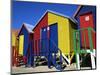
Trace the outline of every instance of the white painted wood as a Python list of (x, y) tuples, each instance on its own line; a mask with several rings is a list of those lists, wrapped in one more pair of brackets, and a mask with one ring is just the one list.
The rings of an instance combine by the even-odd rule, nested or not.
[(69, 66), (70, 64), (70, 60), (62, 53), (63, 58), (67, 61), (68, 61)]
[(92, 69), (95, 69), (95, 59), (93, 53), (92, 52), (90, 53), (91, 57)]
[(76, 53), (76, 62), (77, 60), (76, 65), (78, 70), (80, 70), (80, 64), (79, 53)]

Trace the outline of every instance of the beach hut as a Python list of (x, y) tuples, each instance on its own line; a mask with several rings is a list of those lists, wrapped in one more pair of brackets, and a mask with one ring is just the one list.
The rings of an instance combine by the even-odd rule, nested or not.
[[(95, 6), (87, 6), (86, 5), (84, 6), (84, 5), (82, 5), (78, 7), (78, 10), (76, 12), (74, 16), (75, 18), (78, 21), (78, 27), (79, 29), (85, 29), (83, 32), (81, 31), (81, 44), (82, 44), (82, 48), (86, 48), (89, 49), (90, 48), (90, 43), (89, 43), (89, 40), (90, 38), (88, 38), (88, 35), (90, 34), (88, 33), (88, 28), (92, 28), (90, 30), (93, 29), (93, 31), (89, 33), (92, 35), (91, 41), (92, 40), (93, 43), (93, 48), (96, 49), (96, 33), (94, 31), (96, 31), (96, 7)], [(84, 42), (84, 39), (87, 40)], [(84, 37), (86, 37), (84, 38)], [(85, 43), (85, 44), (84, 44)]]
[(32, 48), (28, 47), (30, 46), (30, 42), (32, 41), (33, 37), (33, 33), (32, 28), (33, 30), (34, 26), (26, 23), (23, 23), (18, 35), (19, 41), (19, 56), (22, 56), (22, 59), (25, 61), (23, 62), (28, 64), (28, 65), (32, 64)]
[(85, 60), (84, 62), (86, 66), (86, 64), (91, 65), (92, 69), (95, 69), (95, 64), (96, 66), (95, 59), (96, 55), (95, 57), (96, 43), (96, 6), (82, 5), (80, 5), (74, 15), (74, 18), (77, 20), (78, 24), (78, 31), (77, 29), (74, 33), (74, 38), (73, 36), (74, 40), (74, 49), (76, 52), (76, 58), (77, 68), (80, 69), (80, 63), (79, 59), (80, 57), (78, 56), (84, 54), (84, 60), (88, 57), (85, 57), (86, 53), (87, 55), (89, 54), (91, 58), (88, 59), (92, 60), (87, 62)]
[[(72, 41), (73, 37), (73, 30), (76, 30), (77, 29), (76, 20), (74, 20), (74, 19), (64, 15), (60, 14), (60, 13), (48, 10), (47, 10), (37, 23), (33, 30), (34, 32), (34, 38), (35, 42), (34, 46), (35, 44), (34, 49), (35, 47), (34, 51), (35, 51), (34, 53), (38, 54), (42, 52), (43, 50), (43, 53), (46, 53), (44, 54), (48, 53), (48, 47), (51, 51), (52, 52), (57, 52), (58, 49), (61, 50), (63, 56), (69, 59), (73, 57), (74, 50), (73, 49), (73, 39)], [(37, 41), (40, 40), (41, 40), (42, 44), (41, 45), (37, 44), (40, 42), (36, 43), (36, 39)], [(48, 40), (45, 40), (45, 39), (49, 39), (49, 46), (48, 44)], [(56, 46), (56, 48), (55, 50), (53, 46)], [(45, 46), (44, 47), (44, 48), (41, 47)], [(45, 41), (44, 43), (43, 40)], [(45, 47), (45, 51), (44, 49)]]
[[(74, 29), (75, 31), (77, 28), (76, 21), (72, 18), (69, 17), (56, 12), (50, 11), (52, 12), (48, 12), (48, 25), (52, 27), (50, 28), (53, 28), (52, 24), (55, 23), (57, 23), (56, 26), (57, 27), (56, 30), (55, 34), (54, 34), (58, 42), (57, 46), (59, 47), (57, 48), (61, 48), (60, 49), (64, 55), (68, 55), (69, 56), (70, 54), (70, 57), (73, 52), (73, 45), (72, 38), (73, 40), (72, 34)], [(53, 36), (51, 39), (53, 40)], [(53, 33), (52, 31), (51, 35)], [(58, 35), (55, 35), (56, 34)]]
[(11, 37), (12, 45), (11, 44), (12, 48), (12, 52), (11, 50), (12, 54), (11, 52), (12, 56), (12, 66), (13, 66), (17, 65), (17, 61), (16, 60), (18, 53), (18, 42), (17, 37), (19, 30), (12, 29), (11, 32), (12, 33)]

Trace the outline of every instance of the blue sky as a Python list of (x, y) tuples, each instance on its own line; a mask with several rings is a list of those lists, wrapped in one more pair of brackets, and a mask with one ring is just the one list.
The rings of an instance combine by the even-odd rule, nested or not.
[(40, 18), (45, 12), (47, 10), (51, 10), (65, 15), (68, 16), (72, 17), (75, 12), (77, 9), (78, 5), (66, 4), (60, 4), (50, 3), (46, 3), (32, 2), (17, 1), (13, 1), (12, 6), (12, 29), (19, 29), (23, 23), (27, 23), (33, 25), (35, 25)]

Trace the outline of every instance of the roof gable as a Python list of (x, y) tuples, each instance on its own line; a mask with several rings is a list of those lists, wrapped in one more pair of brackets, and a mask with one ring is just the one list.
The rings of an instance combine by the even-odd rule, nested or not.
[(33, 33), (32, 28), (33, 30), (34, 26), (26, 23), (23, 24), (28, 31), (29, 33)]
[(34, 26), (26, 23), (23, 23), (18, 34), (18, 36), (19, 36), (23, 28), (25, 28), (26, 29), (28, 33), (33, 33), (32, 28), (33, 30)]
[(95, 12), (96, 9), (95, 6), (85, 5), (80, 5), (77, 10), (73, 16), (75, 18), (79, 15), (86, 13), (93, 12)]
[(64, 15), (60, 13), (49, 10), (47, 10), (38, 21), (35, 25), (36, 26), (32, 29), (34, 30), (34, 29), (38, 24), (44, 17), (46, 14), (50, 13), (63, 17), (71, 20), (72, 22), (77, 23), (77, 22), (74, 18)]
[(54, 11), (48, 10), (46, 11), (49, 13), (50, 13), (63, 17), (71, 20), (72, 22), (77, 23), (77, 21), (73, 18), (62, 14)]

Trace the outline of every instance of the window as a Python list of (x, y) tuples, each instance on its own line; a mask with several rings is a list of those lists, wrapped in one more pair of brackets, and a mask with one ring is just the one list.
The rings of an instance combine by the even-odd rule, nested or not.
[(85, 21), (89, 21), (89, 16), (86, 16), (85, 19)]
[(47, 27), (48, 32), (50, 29), (50, 27)]
[(46, 31), (46, 29), (43, 30)]

